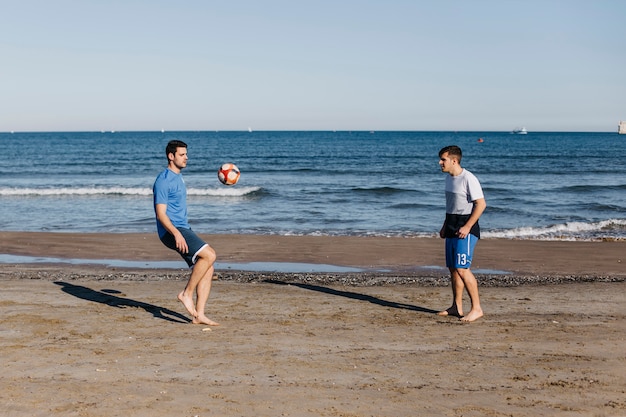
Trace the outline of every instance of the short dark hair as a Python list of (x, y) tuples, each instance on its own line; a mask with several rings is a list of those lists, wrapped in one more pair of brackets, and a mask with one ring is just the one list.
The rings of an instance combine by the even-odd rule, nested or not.
[(167, 156), (169, 161), (169, 154), (171, 153), (175, 154), (177, 150), (177, 148), (181, 147), (183, 148), (187, 148), (187, 144), (185, 142), (178, 140), (170, 140), (167, 145), (165, 151), (166, 153), (166, 158)]
[(456, 145), (450, 145), (443, 148), (439, 151), (440, 158), (443, 154), (448, 153), (449, 156), (453, 156), (456, 157), (459, 162), (461, 161), (462, 157), (462, 151), (460, 147)]

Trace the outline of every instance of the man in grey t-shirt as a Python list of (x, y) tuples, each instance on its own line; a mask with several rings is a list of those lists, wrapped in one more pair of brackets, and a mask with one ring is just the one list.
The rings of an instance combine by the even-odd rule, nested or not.
[[(442, 148), (439, 153), (439, 162), (442, 172), (450, 174), (446, 179), (446, 218), (440, 232), (440, 236), (446, 239), (446, 265), (450, 271), (453, 296), (452, 307), (437, 313), (443, 316), (451, 315), (459, 317), (462, 321), (471, 322), (483, 316), (483, 311), (480, 304), (477, 280), (470, 269), (475, 245), (480, 237), (480, 229), (478, 220), (486, 208), (486, 204), (481, 186), (477, 178), (469, 171), (461, 167), (462, 151), (458, 146), (453, 145)], [(464, 317), (462, 308), (463, 289), (467, 290), (471, 303), (471, 311)]]

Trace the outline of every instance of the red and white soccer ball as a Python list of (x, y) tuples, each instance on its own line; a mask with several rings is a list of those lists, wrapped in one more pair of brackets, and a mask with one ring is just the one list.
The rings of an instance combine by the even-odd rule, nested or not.
[(224, 163), (218, 171), (218, 178), (221, 183), (225, 185), (230, 186), (235, 185), (238, 181), (240, 177), (240, 172), (238, 168), (235, 164), (231, 163)]

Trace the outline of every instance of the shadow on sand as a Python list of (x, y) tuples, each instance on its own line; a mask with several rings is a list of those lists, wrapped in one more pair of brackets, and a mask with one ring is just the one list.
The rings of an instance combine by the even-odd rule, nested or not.
[(291, 283), (274, 280), (267, 280), (263, 282), (279, 285), (290, 285), (309, 290), (337, 296), (345, 297), (351, 299), (369, 302), (375, 304), (386, 307), (404, 309), (431, 314), (436, 314), (440, 311), (429, 309), (424, 307), (384, 300), (377, 297), (372, 296), (349, 291), (341, 291), (326, 287), (315, 285), (300, 283)]
[(54, 284), (61, 286), (62, 291), (78, 298), (119, 308), (132, 307), (140, 308), (150, 313), (156, 318), (179, 323), (188, 323), (192, 321), (183, 315), (169, 309), (138, 301), (113, 295), (114, 293), (121, 294), (118, 290), (105, 290), (99, 291), (91, 289), (87, 287), (75, 285), (57, 280)]

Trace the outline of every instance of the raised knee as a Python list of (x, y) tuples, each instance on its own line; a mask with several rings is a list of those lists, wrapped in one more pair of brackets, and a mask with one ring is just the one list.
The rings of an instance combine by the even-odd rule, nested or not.
[(209, 246), (205, 246), (198, 254), (198, 257), (207, 261), (211, 264), (215, 262), (216, 258), (216, 254), (214, 250), (214, 249)]

